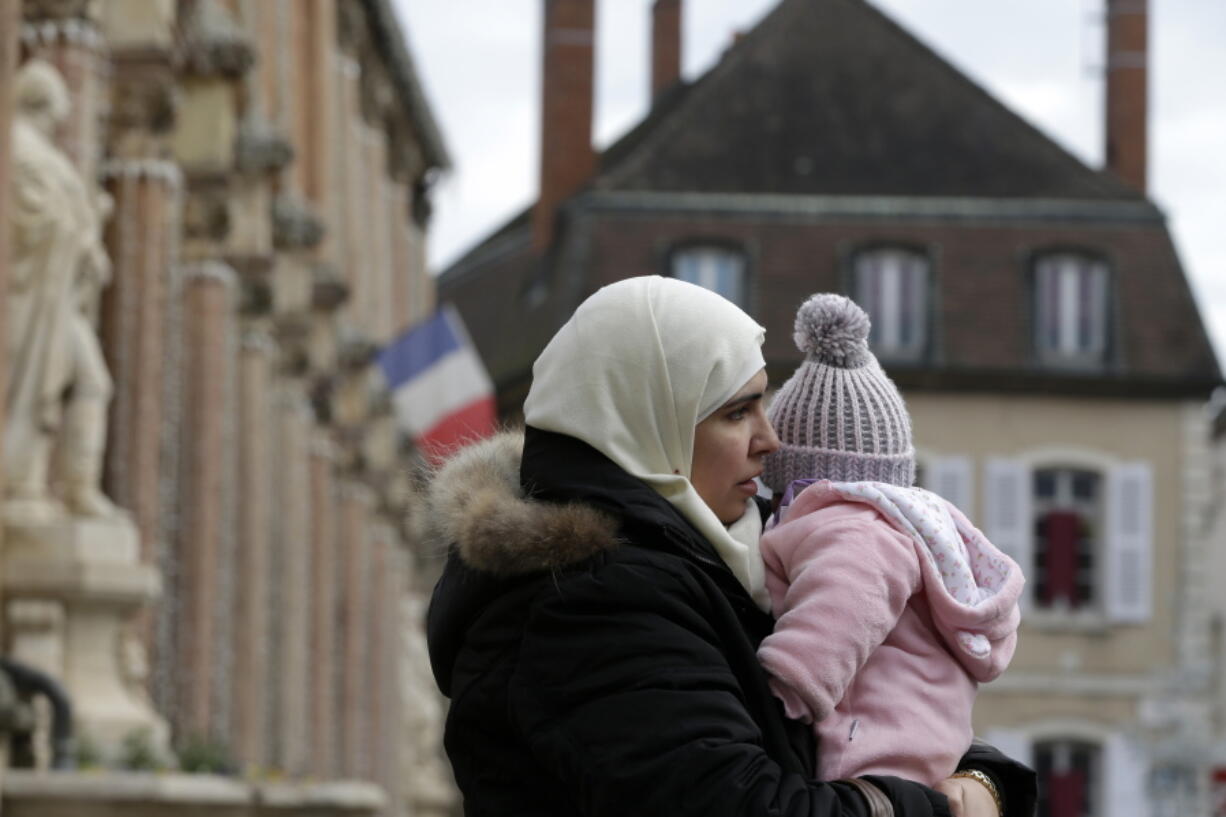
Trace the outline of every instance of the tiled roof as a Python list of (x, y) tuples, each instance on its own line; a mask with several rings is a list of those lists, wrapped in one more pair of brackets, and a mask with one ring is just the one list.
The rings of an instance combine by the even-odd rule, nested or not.
[(597, 187), (612, 189), (704, 192), (1074, 198), (1083, 199), (1140, 198), (1140, 194), (1107, 172), (1089, 168), (864, 0), (783, 0), (758, 26), (731, 46), (720, 62), (693, 86), (666, 99), (640, 128), (607, 152)]
[[(552, 252), (538, 258), (530, 250), (530, 210), (517, 215), (455, 262), (440, 278), (440, 297), (457, 302), (496, 380), (507, 388), (524, 388), (533, 358), (589, 291), (614, 278), (662, 271), (658, 254), (697, 226), (704, 235), (724, 235), (754, 245), (754, 314), (780, 339), (797, 303), (813, 289), (841, 289), (847, 284), (832, 247), (868, 239), (905, 238), (938, 254), (939, 352), (896, 374), (911, 387), (1035, 391), (1126, 396), (1204, 395), (1222, 376), (1159, 208), (1110, 173), (1087, 167), (864, 0), (784, 0), (696, 83), (676, 86), (641, 123), (604, 152), (596, 179), (566, 205)], [(1069, 245), (1114, 259), (1113, 354), (1101, 370), (1059, 373), (1035, 363), (1024, 254)], [(793, 351), (771, 346), (767, 358), (788, 365)], [(596, 247), (601, 222), (617, 241)], [(815, 265), (798, 276), (798, 264)]]

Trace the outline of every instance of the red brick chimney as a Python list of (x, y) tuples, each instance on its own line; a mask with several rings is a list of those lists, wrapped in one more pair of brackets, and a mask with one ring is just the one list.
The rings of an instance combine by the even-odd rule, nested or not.
[(552, 244), (558, 206), (587, 182), (595, 172), (596, 155), (592, 145), (593, 83), (594, 67), (594, 0), (544, 0), (543, 74), (542, 123), (539, 197), (533, 213), (533, 248), (540, 254)]
[(651, 90), (653, 103), (666, 91), (676, 84), (681, 78), (682, 34), (682, 0), (655, 0), (653, 8), (652, 36)]
[(1107, 16), (1107, 38), (1105, 152), (1106, 167), (1143, 193), (1147, 188), (1147, 144), (1148, 72), (1147, 68), (1148, 0), (1106, 0)]

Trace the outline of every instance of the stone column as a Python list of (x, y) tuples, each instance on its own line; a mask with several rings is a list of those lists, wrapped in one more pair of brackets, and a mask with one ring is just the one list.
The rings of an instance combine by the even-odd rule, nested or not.
[(371, 731), (370, 740), (372, 763), (370, 778), (384, 787), (395, 806), (403, 794), (399, 782), (405, 738), (401, 730), (404, 716), (400, 706), (401, 690), (401, 663), (405, 649), (404, 639), (400, 629), (400, 605), (407, 588), (403, 567), (404, 550), (393, 526), (379, 523), (374, 530), (372, 559), (373, 577), (371, 611)]
[(313, 434), (313, 420), (311, 408), (304, 398), (302, 383), (285, 379), (281, 385), (277, 409), (278, 447), (276, 485), (273, 503), (276, 512), (273, 579), (274, 637), (275, 645), (272, 696), (273, 738), (275, 745), (269, 754), (276, 766), (291, 775), (301, 776), (307, 772), (310, 749), (308, 745), (308, 689), (310, 644), (309, 599), (311, 571), (311, 502), (310, 457)]
[(409, 267), (413, 276), (415, 296), (412, 309), (414, 323), (433, 313), (436, 301), (436, 291), (434, 278), (428, 272), (426, 230), (422, 218), (417, 211), (425, 205), (415, 199), (410, 209), (412, 211), (408, 226), (410, 261)]
[(367, 701), (368, 730), (366, 737), (366, 766), (362, 771), (362, 778), (386, 784), (384, 761), (384, 740), (386, 720), (389, 714), (384, 694), (390, 642), (388, 627), (390, 623), (386, 617), (389, 588), (388, 581), (392, 567), (388, 552), (392, 534), (387, 523), (377, 522), (370, 526), (370, 534), (368, 542), (370, 575), (366, 601), (367, 622), (366, 626), (368, 643), (364, 697)]
[(445, 708), (431, 674), (424, 625), (428, 594), (421, 592), (410, 592), (401, 596), (400, 629), (403, 647), (400, 682), (404, 750), (400, 759), (401, 796), (411, 802), (409, 812), (417, 817), (444, 817), (455, 812), (457, 798), (454, 783), (441, 751), (445, 717)]
[(357, 483), (348, 482), (341, 485), (339, 560), (337, 576), (340, 583), (339, 623), (341, 642), (338, 658), (342, 663), (339, 713), (341, 729), (341, 772), (347, 776), (360, 777), (368, 767), (367, 755), (368, 713), (364, 680), (369, 648), (367, 603), (369, 596), (370, 575), (369, 518), (373, 498), (369, 489)]
[(104, 42), (95, 18), (96, 6), (87, 2), (60, 2), (56, 0), (27, 0), (22, 5), (24, 23), (21, 28), (22, 47), (26, 57), (43, 59), (55, 66), (64, 78), (72, 97), (71, 114), (59, 133), (60, 146), (87, 180), (96, 178), (102, 145), (100, 122), (108, 107), (106, 83), (108, 64), (103, 52)]
[(113, 262), (113, 283), (103, 296), (100, 335), (116, 387), (109, 419), (105, 489), (118, 505), (130, 510), (141, 536), (142, 561), (155, 563), (160, 559), (161, 531), (161, 434), (164, 416), (164, 371), (170, 277), (178, 240), (181, 176), (175, 163), (158, 159), (113, 159), (102, 168), (108, 191), (115, 201), (115, 211), (107, 232), (107, 243)]
[(342, 153), (343, 169), (343, 184), (341, 213), (345, 238), (342, 259), (342, 267), (351, 296), (343, 308), (343, 319), (350, 324), (362, 324), (364, 299), (362, 287), (366, 255), (362, 241), (364, 209), (363, 204), (363, 177), (361, 173), (360, 126), (360, 115), (357, 104), (359, 68), (357, 60), (346, 54), (340, 54), (338, 60), (340, 69)]
[(391, 215), (387, 192), (387, 135), (381, 126), (372, 129), (372, 139), (370, 147), (371, 185), (370, 194), (372, 201), (374, 251), (372, 255), (371, 273), (369, 287), (371, 291), (373, 336), (380, 345), (390, 340), (394, 330), (392, 294), (391, 227)]
[(337, 545), (338, 539), (336, 510), (338, 498), (333, 474), (336, 460), (335, 445), (325, 432), (317, 431), (312, 442), (310, 465), (311, 519), (310, 534), (312, 572), (311, 577), (310, 699), (308, 720), (310, 724), (310, 772), (313, 777), (325, 779), (337, 772), (336, 751), (339, 735), (336, 716), (337, 681), (341, 666), (337, 649)]
[(390, 216), (392, 275), (391, 288), (393, 334), (399, 334), (409, 325), (411, 318), (412, 300), (414, 296), (407, 223), (408, 219), (407, 194), (403, 184), (392, 178), (387, 185), (387, 205)]
[[(296, 143), (302, 146), (298, 163), (302, 169), (302, 192), (333, 226), (337, 223), (335, 211), (333, 154), (329, 151), (335, 138), (331, 113), (336, 103), (335, 77), (336, 23), (335, 0), (307, 0), (304, 12), (308, 19), (307, 36), (301, 52), (305, 63), (301, 75), (305, 94), (311, 97), (313, 104), (300, 106), (299, 126), (296, 135)], [(330, 232), (325, 238), (327, 245), (323, 250), (323, 257), (335, 260), (329, 254), (334, 243)], [(320, 122), (321, 115), (327, 118), (327, 122)]]
[(227, 468), (229, 390), (233, 366), (230, 323), (233, 315), (238, 280), (232, 269), (217, 261), (202, 261), (187, 267), (183, 310), (184, 420), (182, 430), (180, 528), (178, 549), (179, 615), (177, 638), (179, 697), (175, 718), (180, 737), (216, 735), (216, 715), (211, 681), (216, 677), (220, 639), (221, 560), (228, 547), (226, 488), (234, 482)]
[[(130, 513), (139, 533), (141, 562), (159, 567), (167, 557), (166, 517), (167, 488), (175, 481), (166, 471), (164, 438), (169, 427), (167, 367), (170, 344), (170, 305), (178, 255), (182, 191), (181, 173), (173, 162), (155, 158), (111, 159), (102, 166), (106, 188), (116, 206), (105, 238), (112, 262), (112, 282), (101, 298), (99, 334), (115, 386), (108, 421), (108, 442), (103, 479), (104, 491)], [(138, 115), (149, 127), (142, 129), (145, 136), (160, 131), (169, 120), (157, 112), (170, 110), (168, 82), (139, 86), (144, 93), (135, 93), (131, 80), (115, 83), (122, 101), (116, 105), (112, 123), (131, 124)], [(151, 659), (151, 682), (156, 683), (166, 662), (157, 637), (158, 619), (166, 610), (152, 607), (142, 610), (133, 624), (133, 632)], [(146, 142), (133, 129), (125, 129), (133, 147)]]
[(239, 366), (238, 476), (241, 500), (237, 507), (238, 533), (238, 558), (235, 594), (234, 669), (231, 680), (232, 714), (231, 732), (235, 759), (242, 768), (260, 768), (266, 765), (266, 731), (262, 720), (270, 701), (268, 685), (268, 649), (272, 636), (268, 618), (272, 521), (272, 486), (275, 478), (270, 440), (274, 432), (270, 390), (276, 347), (268, 333), (251, 327), (244, 334)]

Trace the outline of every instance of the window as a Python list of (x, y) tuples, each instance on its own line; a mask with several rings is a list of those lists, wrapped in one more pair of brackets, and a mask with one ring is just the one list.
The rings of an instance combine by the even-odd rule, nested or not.
[(1095, 743), (1073, 740), (1048, 740), (1035, 743), (1033, 757), (1038, 779), (1038, 817), (1094, 817), (1103, 813), (1099, 801), (1099, 783), (1102, 774), (1099, 748)]
[(1055, 253), (1040, 258), (1036, 266), (1036, 343), (1040, 359), (1045, 363), (1058, 365), (1095, 366), (1104, 363), (1108, 345), (1108, 299), (1109, 278), (1106, 263), (1075, 253)]
[(1034, 571), (1031, 580), (1035, 582), (1034, 597), (1038, 606), (1066, 609), (1078, 609), (1098, 602), (1096, 571), (1098, 566), (1103, 514), (1102, 510), (1103, 492), (1101, 475), (1093, 471), (1071, 468), (1040, 468), (1033, 472)]
[(670, 270), (672, 277), (698, 285), (713, 291), (742, 307), (746, 306), (747, 288), (745, 278), (745, 262), (742, 254), (728, 248), (709, 246), (691, 246), (677, 252), (672, 257)]
[(929, 263), (924, 255), (910, 250), (895, 248), (880, 248), (857, 253), (854, 265), (854, 299), (868, 312), (872, 325), (869, 343), (879, 357), (898, 360), (917, 360), (923, 355), (927, 340)]
[(937, 494), (968, 515), (973, 515), (972, 502), (973, 463), (969, 458), (958, 456), (939, 456), (928, 455), (917, 458), (915, 484)]
[(1023, 593), (1023, 612), (1031, 622), (1044, 627), (1099, 628), (1108, 625), (1143, 624), (1152, 618), (1153, 482), (1152, 467), (1145, 461), (1119, 462), (1092, 452), (1064, 455), (1045, 453), (1032, 459), (989, 458), (984, 465), (984, 530), (989, 539), (1017, 562), (1028, 580)]
[[(1122, 733), (1107, 731), (1098, 725), (1069, 718), (1058, 718), (1026, 728), (988, 728), (984, 733), (985, 739), (1009, 756), (1034, 768), (1038, 779), (1037, 817), (1148, 817), (1162, 813), (1185, 815), (1195, 813), (1195, 772), (1190, 790), (1174, 778), (1169, 788), (1155, 793), (1154, 782), (1164, 768), (1151, 766), (1151, 760), (1140, 740)], [(1172, 773), (1182, 779), (1184, 770), (1171, 769)], [(1175, 808), (1167, 812), (1167, 803)]]

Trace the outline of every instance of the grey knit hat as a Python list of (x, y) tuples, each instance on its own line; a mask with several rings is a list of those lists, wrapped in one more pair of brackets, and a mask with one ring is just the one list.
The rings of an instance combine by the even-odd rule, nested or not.
[(870, 322), (866, 313), (849, 298), (824, 292), (810, 297), (797, 311), (793, 338), (806, 358), (790, 379), (777, 391), (767, 413), (783, 445), (765, 458), (763, 480), (775, 492), (784, 491), (793, 480), (818, 478), (839, 481), (880, 481), (908, 487), (914, 482), (915, 460), (909, 416), (901, 395), (868, 348)]

